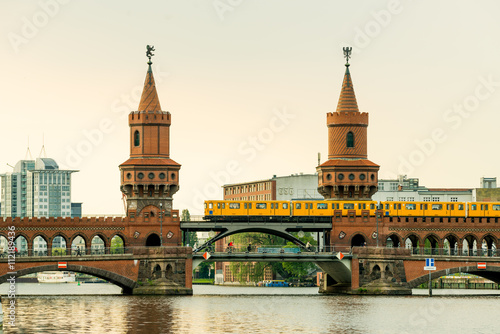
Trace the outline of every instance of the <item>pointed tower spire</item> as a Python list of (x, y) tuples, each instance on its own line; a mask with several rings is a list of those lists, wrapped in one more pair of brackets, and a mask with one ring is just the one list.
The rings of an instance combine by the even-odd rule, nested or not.
[(344, 52), (344, 56), (347, 60), (345, 65), (346, 69), (339, 99), (336, 111), (339, 112), (359, 112), (359, 111), (354, 91), (351, 77), (349, 69), (350, 65), (348, 61), (350, 57), (352, 48), (350, 47), (343, 48)]
[(161, 107), (156, 89), (154, 77), (152, 71), (151, 64), (152, 66), (151, 57), (155, 55), (151, 51), (155, 51), (154, 46), (147, 45), (147, 50), (146, 54), (149, 58), (148, 65), (148, 69), (141, 98), (138, 109), (139, 112), (149, 112), (153, 113), (157, 112), (161, 112)]

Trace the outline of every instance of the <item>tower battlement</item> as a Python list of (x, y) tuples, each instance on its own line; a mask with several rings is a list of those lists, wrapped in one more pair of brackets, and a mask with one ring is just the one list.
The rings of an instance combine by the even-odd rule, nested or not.
[(167, 125), (167, 126), (171, 125), (171, 114), (168, 112), (163, 112), (163, 111), (151, 113), (151, 112), (134, 111), (129, 114), (129, 124), (132, 125)]
[(349, 112), (333, 112), (327, 113), (327, 126), (346, 125), (351, 125), (351, 126), (355, 125), (368, 126), (369, 122), (369, 117), (368, 113), (364, 112), (353, 112), (347, 111)]

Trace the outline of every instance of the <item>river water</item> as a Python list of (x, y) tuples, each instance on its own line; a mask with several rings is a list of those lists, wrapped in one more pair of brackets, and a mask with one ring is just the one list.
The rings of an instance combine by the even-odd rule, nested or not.
[[(431, 298), (424, 296), (322, 296), (317, 293), (317, 288), (285, 288), (227, 287), (204, 285), (194, 285), (194, 295), (186, 297), (142, 296), (127, 296), (119, 295), (121, 289), (109, 284), (17, 284), (16, 313), (16, 328), (5, 323), (3, 333), (146, 333), (150, 334), (159, 333), (399, 333), (498, 333), (497, 310), (500, 296), (436, 296)], [(5, 295), (8, 286), (3, 283), (0, 287), (0, 294)], [(3, 312), (7, 315), (7, 299), (3, 295)]]

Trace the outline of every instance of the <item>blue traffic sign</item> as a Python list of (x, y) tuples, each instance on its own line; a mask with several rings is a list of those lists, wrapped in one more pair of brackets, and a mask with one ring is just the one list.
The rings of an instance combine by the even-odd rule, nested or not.
[(426, 267), (434, 267), (434, 259), (432, 258), (426, 258)]

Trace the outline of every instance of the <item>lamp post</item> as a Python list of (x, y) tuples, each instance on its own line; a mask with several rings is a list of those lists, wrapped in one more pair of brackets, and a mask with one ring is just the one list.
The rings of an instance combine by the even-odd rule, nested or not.
[(163, 211), (162, 208), (162, 203), (160, 203), (160, 244), (161, 248), (163, 245), (163, 241), (162, 224)]

